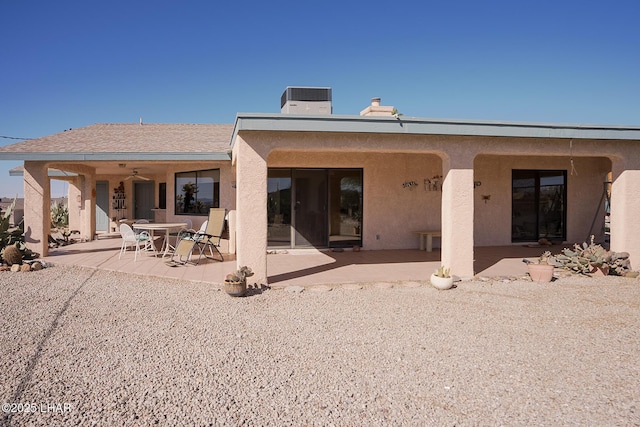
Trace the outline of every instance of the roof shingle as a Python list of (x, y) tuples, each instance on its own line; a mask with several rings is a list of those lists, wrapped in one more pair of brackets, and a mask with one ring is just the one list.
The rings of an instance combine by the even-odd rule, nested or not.
[(215, 152), (224, 153), (229, 149), (229, 143), (234, 125), (230, 124), (96, 124), (88, 126), (70, 130), (47, 136), (0, 147), (0, 152), (15, 153), (132, 153), (209, 153)]

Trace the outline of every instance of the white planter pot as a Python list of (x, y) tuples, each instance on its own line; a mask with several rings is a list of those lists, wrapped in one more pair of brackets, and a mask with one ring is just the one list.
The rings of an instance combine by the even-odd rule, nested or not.
[(451, 277), (441, 277), (435, 275), (435, 274), (431, 274), (430, 281), (433, 286), (438, 289), (443, 290), (450, 289), (453, 285), (453, 278)]

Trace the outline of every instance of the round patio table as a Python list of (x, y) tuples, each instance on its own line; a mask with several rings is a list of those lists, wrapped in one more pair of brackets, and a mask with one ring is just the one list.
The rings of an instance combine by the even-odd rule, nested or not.
[(168, 254), (170, 246), (169, 241), (169, 237), (170, 231), (174, 230), (178, 230), (187, 227), (187, 223), (183, 222), (172, 222), (170, 223), (135, 223), (131, 226), (136, 229), (148, 231), (151, 235), (153, 240), (154, 231), (164, 231), (164, 238), (163, 243), (159, 252), (163, 252), (163, 258)]

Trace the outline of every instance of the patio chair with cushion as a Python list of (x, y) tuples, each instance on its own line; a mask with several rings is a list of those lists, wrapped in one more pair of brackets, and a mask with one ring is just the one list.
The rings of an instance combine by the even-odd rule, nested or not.
[[(211, 208), (209, 214), (208, 218), (197, 232), (193, 233), (186, 232), (180, 235), (176, 248), (170, 262), (175, 263), (174, 257), (179, 257), (177, 262), (183, 264), (191, 260), (195, 247), (199, 250), (198, 259), (194, 264), (198, 264), (203, 256), (212, 259), (220, 261), (224, 261), (224, 257), (218, 249), (225, 223), (226, 209), (222, 208)], [(219, 260), (215, 255), (214, 250), (219, 254)], [(206, 252), (208, 248), (210, 257)]]
[(134, 232), (137, 233), (141, 230), (136, 229), (136, 224), (148, 224), (150, 223), (149, 220), (145, 219), (139, 219), (134, 222), (132, 227)]
[[(200, 250), (199, 260), (203, 255), (208, 258), (220, 261), (224, 261), (224, 257), (219, 250), (220, 243), (225, 226), (226, 209), (222, 208), (211, 208), (204, 232), (200, 231), (193, 237)], [(214, 253), (214, 249), (218, 254), (220, 259), (217, 259)], [(208, 247), (211, 256), (207, 256), (206, 251)]]
[[(171, 232), (169, 235), (170, 239), (169, 246), (169, 251), (175, 251), (178, 243), (184, 234), (195, 234), (197, 231), (193, 230), (192, 219), (186, 218), (183, 222), (187, 225), (182, 228), (177, 232)], [(171, 241), (175, 241), (175, 246), (170, 243)]]
[(185, 230), (179, 234), (177, 238), (177, 242), (172, 254), (171, 258), (166, 264), (170, 266), (174, 267), (178, 265), (183, 265), (190, 261), (191, 255), (192, 257), (192, 252), (196, 244), (195, 240), (192, 238), (196, 232), (192, 230)]
[(156, 251), (154, 242), (148, 232), (144, 231), (136, 234), (128, 224), (124, 223), (120, 225), (120, 233), (122, 237), (122, 243), (119, 258), (119, 260), (130, 244), (133, 248), (135, 245), (135, 250), (134, 261), (137, 261), (137, 256), (142, 250), (149, 251), (149, 250), (153, 251), (155, 256)]

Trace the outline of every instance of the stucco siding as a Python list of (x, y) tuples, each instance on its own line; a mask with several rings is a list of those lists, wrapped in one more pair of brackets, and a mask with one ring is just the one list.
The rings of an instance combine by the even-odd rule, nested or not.
[[(602, 225), (604, 220), (604, 211), (600, 203), (604, 184), (611, 169), (611, 160), (601, 157), (574, 157), (574, 174), (571, 173), (570, 157), (479, 155), (474, 162), (474, 181), (482, 183), (474, 191), (474, 243), (478, 246), (511, 245), (512, 200), (512, 169), (567, 170), (567, 243), (583, 242), (588, 236), (589, 230), (596, 214), (596, 210), (600, 209), (593, 231), (597, 241), (603, 241)], [(485, 203), (482, 196), (491, 196)]]
[[(428, 229), (439, 229), (441, 222), (441, 191), (428, 191), (424, 180), (442, 175), (442, 162), (438, 156), (431, 154), (342, 152), (329, 152), (325, 153), (292, 151), (273, 151), (268, 158), (268, 167), (273, 168), (279, 167), (294, 168), (363, 168), (363, 249), (414, 249), (418, 247), (418, 237), (413, 231)], [(416, 186), (402, 185), (414, 181)], [(435, 247), (439, 246), (439, 242), (436, 238)]]

